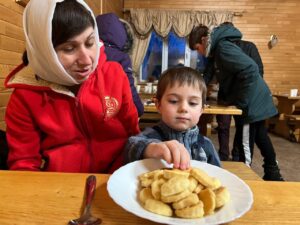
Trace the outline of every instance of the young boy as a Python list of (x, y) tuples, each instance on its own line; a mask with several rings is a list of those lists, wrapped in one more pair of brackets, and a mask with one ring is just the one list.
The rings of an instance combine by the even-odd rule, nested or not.
[(166, 70), (160, 77), (157, 88), (156, 100), (156, 106), (158, 111), (161, 115), (161, 121), (155, 126), (151, 128), (147, 128), (141, 133), (135, 136), (130, 137), (126, 146), (128, 161), (132, 161), (147, 158), (156, 158), (163, 159), (169, 163), (173, 163), (174, 168), (187, 169), (190, 167), (190, 159), (203, 161), (220, 167), (220, 160), (211, 141), (206, 137), (202, 136), (199, 132), (197, 124), (203, 111), (204, 102), (206, 98), (206, 85), (200, 73), (193, 69), (188, 67), (178, 67)]

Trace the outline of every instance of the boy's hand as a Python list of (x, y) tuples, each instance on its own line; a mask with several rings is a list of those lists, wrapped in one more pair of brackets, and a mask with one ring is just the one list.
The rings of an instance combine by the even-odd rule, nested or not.
[(189, 168), (190, 166), (190, 156), (184, 145), (180, 143), (176, 140), (170, 140), (172, 141), (167, 141), (159, 143), (153, 143), (149, 144), (145, 150), (144, 154), (144, 158), (154, 158), (163, 159), (168, 163), (173, 163), (173, 167), (176, 168), (184, 170)]

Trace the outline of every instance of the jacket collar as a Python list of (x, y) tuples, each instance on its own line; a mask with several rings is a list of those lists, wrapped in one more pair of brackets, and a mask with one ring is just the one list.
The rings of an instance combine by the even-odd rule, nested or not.
[(24, 64), (21, 64), (18, 66), (6, 77), (5, 82), (5, 87), (10, 88), (19, 88), (19, 87), (36, 90), (52, 90), (55, 92), (67, 95), (72, 97), (76, 97), (75, 96), (70, 90), (65, 87), (42, 79), (36, 76), (33, 71), (29, 66), (25, 66)]
[(198, 126), (196, 126), (185, 131), (177, 131), (173, 129), (168, 126), (162, 121), (159, 121), (161, 122), (157, 125), (160, 127), (164, 134), (166, 139), (171, 140), (177, 140), (183, 143), (184, 143), (188, 140), (192, 143), (197, 141), (198, 140), (199, 130)]

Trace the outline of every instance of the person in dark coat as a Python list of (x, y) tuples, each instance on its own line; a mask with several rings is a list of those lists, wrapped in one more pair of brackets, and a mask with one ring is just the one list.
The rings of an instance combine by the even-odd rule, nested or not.
[(133, 100), (138, 112), (138, 115), (141, 116), (144, 111), (144, 107), (134, 84), (134, 80), (132, 68), (132, 63), (128, 53), (131, 49), (133, 40), (131, 35), (128, 30), (130, 29), (128, 24), (124, 21), (123, 22), (113, 13), (108, 13), (106, 14), (99, 15), (96, 17), (97, 27), (98, 25), (99, 38), (104, 42), (105, 48), (105, 52), (107, 56), (107, 61), (115, 61), (121, 64), (128, 78), (130, 84)]
[(273, 102), (272, 96), (271, 92), (266, 83), (260, 75), (258, 65), (253, 59), (243, 52), (234, 42), (242, 39), (242, 33), (236, 28), (232, 26), (219, 26), (213, 29), (210, 34), (208, 27), (201, 25), (193, 29), (189, 37), (189, 46), (192, 50), (196, 50), (201, 54), (212, 57), (216, 67), (216, 71), (220, 71), (217, 77), (219, 84), (219, 96), (221, 96), (225, 104), (232, 104), (243, 110), (243, 114), (239, 117), (242, 127), (242, 139), (238, 141), (240, 152), (240, 160), (250, 166), (252, 161), (254, 144), (255, 142), (264, 157), (264, 174), (263, 179), (268, 180), (276, 180), (283, 181), (276, 158), (276, 154), (266, 129), (265, 124), (266, 119), (276, 115), (278, 112)]
[[(231, 126), (231, 115), (225, 115), (217, 114), (216, 118), (218, 126), (217, 129), (219, 145), (219, 151), (218, 151), (221, 161), (228, 161), (230, 157), (229, 148), (230, 124)], [(256, 46), (253, 42), (242, 40), (235, 40), (234, 43), (242, 49), (244, 53), (251, 57), (255, 61), (258, 66), (260, 75), (263, 77), (264, 71), (263, 64), (258, 50)], [(240, 135), (242, 134), (241, 129), (239, 126), (239, 116), (234, 116), (236, 126), (236, 130), (234, 140), (233, 148), (231, 153), (233, 161), (239, 161), (239, 149), (237, 141), (241, 139)], [(206, 67), (203, 73), (204, 78), (207, 85), (213, 80), (215, 76), (221, 76), (216, 74), (213, 61), (214, 60), (210, 59), (209, 63)], [(220, 26), (228, 25), (230, 26), (234, 26), (232, 22), (223, 22)], [(222, 101), (222, 97), (221, 95), (217, 98)]]

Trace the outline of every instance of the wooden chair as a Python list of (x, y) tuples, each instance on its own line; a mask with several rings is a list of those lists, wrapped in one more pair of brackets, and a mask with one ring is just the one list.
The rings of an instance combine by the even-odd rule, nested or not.
[(293, 115), (285, 115), (285, 117), (287, 121), (287, 125), (289, 128), (289, 140), (293, 142), (300, 142), (300, 115), (296, 115), (292, 114)]

